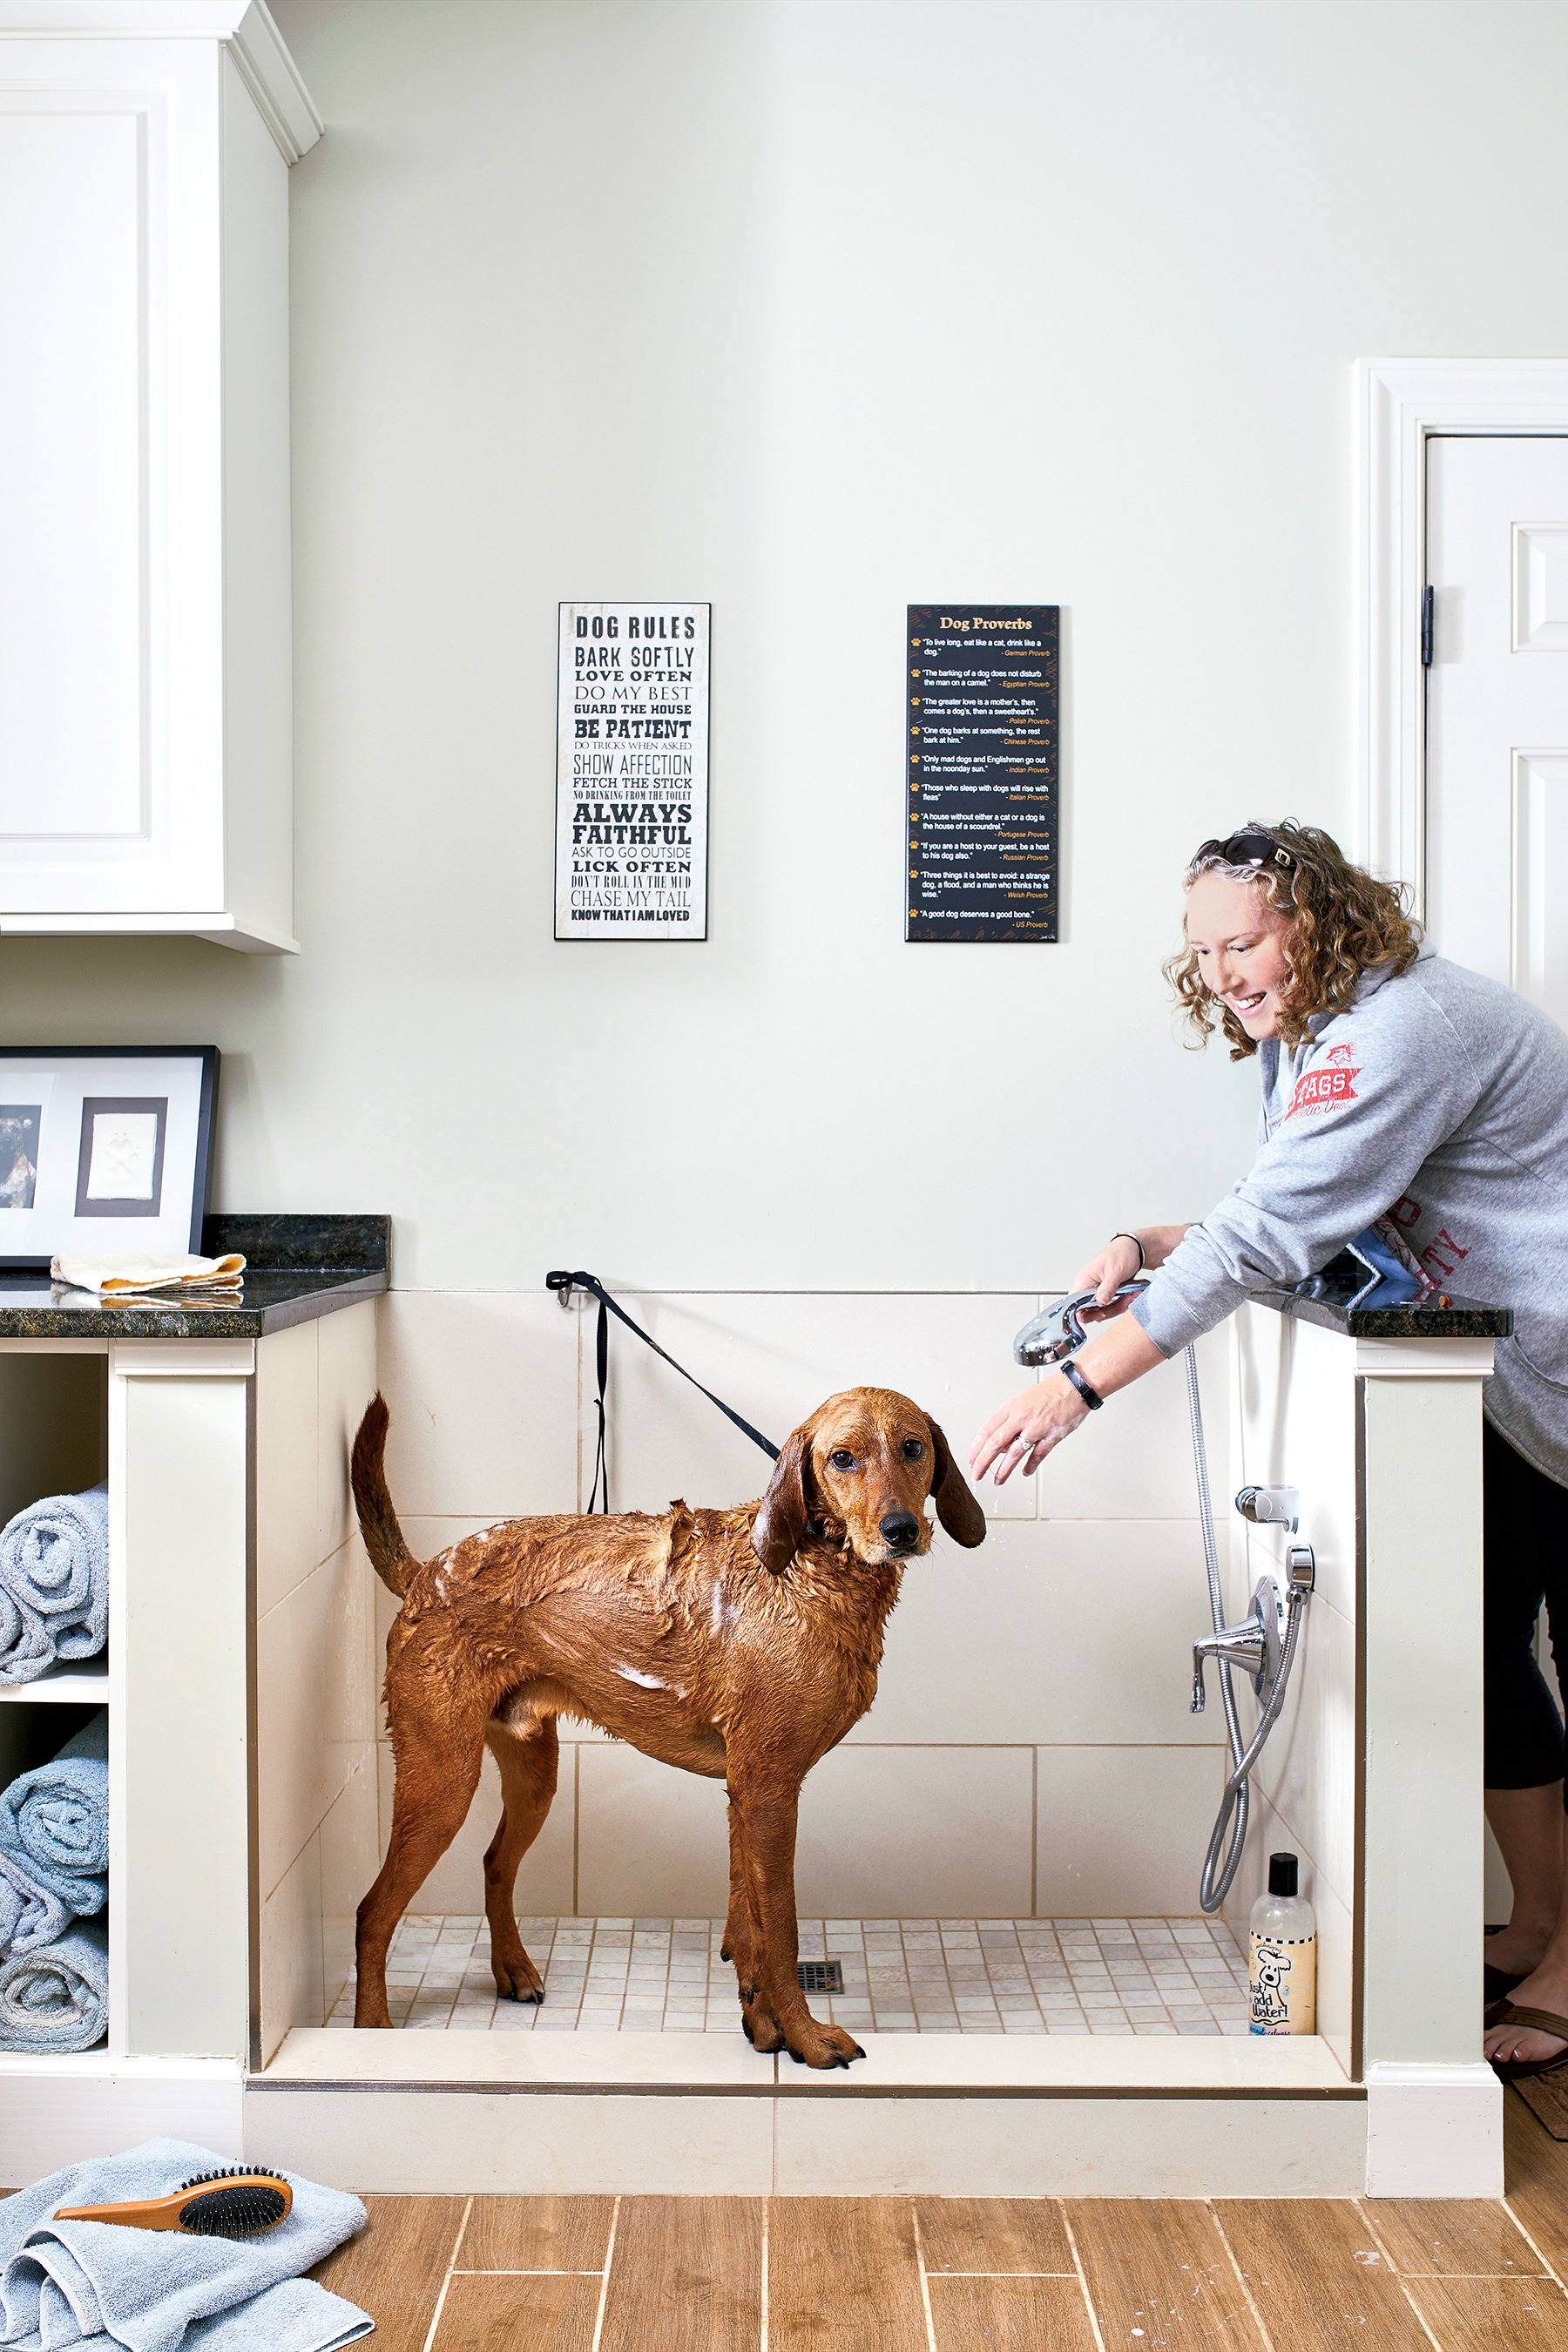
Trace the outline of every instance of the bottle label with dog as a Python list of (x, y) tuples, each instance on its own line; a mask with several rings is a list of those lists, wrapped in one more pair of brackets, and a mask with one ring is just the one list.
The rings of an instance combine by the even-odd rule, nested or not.
[(1249, 1996), (1249, 2029), (1254, 2035), (1314, 2033), (1316, 1936), (1290, 1939), (1254, 1932), (1250, 1935)]
[(1250, 1939), (1248, 2024), (1253, 2035), (1315, 2033), (1316, 1924), (1311, 1904), (1298, 1891), (1299, 1857), (1288, 1852), (1270, 1854), (1268, 1888), (1252, 1906), (1249, 1922)]

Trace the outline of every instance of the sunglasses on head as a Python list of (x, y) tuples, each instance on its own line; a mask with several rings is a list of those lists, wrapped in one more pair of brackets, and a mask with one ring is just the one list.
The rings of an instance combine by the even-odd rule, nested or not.
[(1288, 872), (1294, 869), (1295, 860), (1290, 852), (1274, 842), (1267, 834), (1255, 830), (1244, 830), (1224, 839), (1211, 838), (1201, 845), (1192, 862), (1196, 865), (1213, 857), (1231, 866), (1260, 866), (1271, 864)]

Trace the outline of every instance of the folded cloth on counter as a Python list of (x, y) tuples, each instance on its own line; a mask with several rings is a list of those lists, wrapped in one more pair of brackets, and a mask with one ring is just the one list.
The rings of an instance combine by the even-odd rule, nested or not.
[(195, 2175), (222, 2168), (226, 2159), (198, 2146), (159, 2138), (117, 2155), (72, 2165), (0, 2202), (0, 2345), (69, 2352), (80, 2345), (100, 2352), (334, 2352), (370, 2333), (374, 2323), (363, 2311), (300, 2275), (364, 2224), (366, 2210), (358, 2199), (289, 2174), (294, 2204), (284, 2222), (250, 2241), (237, 2241), (52, 2218), (58, 2207), (164, 2197)]
[[(79, 1659), (101, 1654), (108, 1635), (108, 1493), (103, 1485), (82, 1493), (44, 1498), (17, 1512), (0, 1533), (0, 1683), (33, 1681), (58, 1658)], [(7, 1641), (8, 1617), (14, 1611), (18, 1625)]]
[(100, 1708), (50, 1762), (21, 1775), (0, 1791), (0, 1850), (35, 1886), (56, 1896), (74, 1914), (86, 1915), (101, 1910), (107, 1895), (108, 1827), (107, 1710)]
[(216, 1258), (185, 1254), (123, 1253), (110, 1255), (62, 1255), (51, 1258), (51, 1279), (70, 1287), (110, 1297), (127, 1292), (144, 1293), (176, 1288), (237, 1289), (247, 1261), (237, 1252)]
[(12, 1952), (0, 1961), (0, 2050), (43, 2054), (74, 2053), (91, 2048), (106, 2032), (108, 2006), (107, 1930), (101, 1922), (77, 1920), (55, 1940), (37, 1949)]
[(54, 1892), (38, 1885), (12, 1857), (0, 1852), (0, 1956), (32, 1951), (54, 1941), (65, 1931), (74, 1915)]

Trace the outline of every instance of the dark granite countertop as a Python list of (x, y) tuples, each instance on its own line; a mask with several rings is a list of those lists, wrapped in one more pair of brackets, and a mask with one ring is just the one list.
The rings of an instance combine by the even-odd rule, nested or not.
[[(1368, 1268), (1343, 1252), (1300, 1287), (1255, 1293), (1258, 1302), (1285, 1314), (1352, 1337), (1389, 1339), (1500, 1338), (1513, 1332), (1513, 1311), (1484, 1305), (1440, 1289), (1425, 1299), (1400, 1302), (1390, 1285), (1380, 1286), (1387, 1303), (1379, 1303), (1379, 1290), (1367, 1291)], [(1365, 1292), (1359, 1304), (1351, 1303)]]
[(389, 1288), (390, 1216), (212, 1214), (204, 1222), (203, 1253), (215, 1256), (239, 1251), (247, 1260), (241, 1293), (221, 1303), (193, 1297), (121, 1306), (88, 1304), (78, 1292), (63, 1306), (47, 1274), (0, 1273), (0, 1338), (257, 1338), (321, 1317)]

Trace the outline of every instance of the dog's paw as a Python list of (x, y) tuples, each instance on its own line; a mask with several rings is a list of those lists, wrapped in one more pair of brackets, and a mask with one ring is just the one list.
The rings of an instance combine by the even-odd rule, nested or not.
[(742, 2006), (741, 2019), (742, 2029), (752, 2047), (762, 2054), (772, 2054), (785, 2046), (785, 2037), (771, 2016), (762, 2010)]
[(500, 1999), (542, 2005), (544, 1999), (544, 1985), (542, 1976), (524, 1952), (514, 1958), (492, 1958), (492, 1973)]
[(798, 2037), (799, 2047), (795, 2040), (787, 2043), (789, 2055), (796, 2062), (820, 2071), (848, 2067), (854, 2061), (865, 2057), (866, 2052), (844, 2029), (819, 2025), (813, 2019), (811, 2031)]

